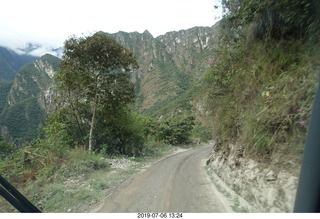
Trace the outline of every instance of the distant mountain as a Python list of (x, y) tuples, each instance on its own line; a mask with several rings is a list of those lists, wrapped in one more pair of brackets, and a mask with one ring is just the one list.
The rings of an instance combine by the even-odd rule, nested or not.
[[(58, 69), (60, 64), (60, 59), (52, 55), (46, 54), (33, 62), (25, 65), (19, 70), (6, 97), (5, 106), (2, 106), (3, 110), (0, 116), (0, 126), (6, 127), (13, 138), (20, 138), (30, 140), (37, 136), (39, 124), (44, 121), (50, 102), (50, 94), (53, 84), (53, 80), (52, 78), (54, 74)], [(0, 91), (7, 89), (8, 91), (8, 85), (6, 86), (0, 86)]]
[(15, 76), (18, 71), (24, 64), (29, 63), (35, 60), (37, 57), (29, 55), (23, 54), (25, 55), (20, 55), (12, 50), (0, 46), (0, 82), (1, 80), (12, 81), (15, 77)]
[[(132, 76), (132, 80), (136, 83), (136, 102), (134, 108), (141, 113), (155, 117), (171, 114), (175, 112), (192, 112), (193, 108), (191, 94), (193, 85), (198, 83), (208, 65), (211, 61), (212, 54), (216, 46), (216, 41), (218, 29), (217, 25), (210, 27), (195, 27), (187, 30), (183, 30), (176, 32), (170, 32), (155, 38), (147, 31), (142, 33), (134, 32), (132, 33), (120, 32), (113, 34), (106, 33), (131, 50), (135, 56), (140, 67)], [(60, 59), (54, 56), (47, 54), (24, 66), (20, 69), (12, 83), (4, 83), (0, 84), (0, 91), (1, 97), (6, 97), (5, 101), (1, 101), (1, 107), (0, 126), (5, 127), (13, 138), (18, 138), (31, 139), (37, 136), (39, 124), (43, 122), (49, 110), (51, 93), (51, 89), (53, 85), (52, 75), (59, 69)], [(39, 47), (35, 45), (30, 45), (24, 52), (32, 51)]]
[(10, 90), (12, 86), (12, 82), (7, 81), (4, 80), (0, 81), (0, 115), (1, 113), (4, 109), (7, 103), (7, 96), (10, 91)]
[(218, 34), (218, 24), (211, 27), (196, 27), (186, 30), (170, 32), (155, 38), (147, 31), (141, 34), (136, 32), (131, 33), (119, 32), (111, 35), (124, 46), (130, 49), (134, 54), (138, 61), (140, 68), (136, 73), (133, 79), (137, 85), (136, 88), (137, 99), (135, 108), (141, 112), (153, 116), (160, 116), (168, 113), (173, 110), (191, 110), (190, 99), (190, 90), (195, 82), (199, 81), (209, 63), (216, 45), (216, 41)]

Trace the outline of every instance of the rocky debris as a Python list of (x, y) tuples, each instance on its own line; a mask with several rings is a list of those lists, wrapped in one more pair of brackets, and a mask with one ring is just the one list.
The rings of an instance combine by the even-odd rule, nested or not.
[(128, 159), (124, 159), (125, 158), (121, 159), (108, 159), (106, 160), (110, 163), (111, 167), (111, 168), (116, 169), (125, 169), (129, 167), (134, 165), (137, 162), (132, 161)]
[(272, 170), (270, 171), (266, 174), (265, 178), (267, 182), (274, 181), (278, 180), (277, 179), (277, 176)]
[(85, 188), (89, 190), (90, 190), (90, 186), (89, 182), (86, 181), (85, 178), (84, 174), (81, 175), (76, 177), (72, 177), (68, 178), (64, 181), (64, 185), (67, 191), (76, 191), (80, 189), (78, 188)]
[(252, 159), (249, 159), (238, 155), (243, 153), (239, 153), (238, 147), (229, 146), (230, 152), (226, 154), (224, 150), (217, 150), (217, 145), (215, 144), (213, 148), (213, 152), (207, 162), (208, 168), (212, 169), (217, 176), (235, 192), (252, 205), (259, 212), (292, 212), (293, 208), (298, 181), (299, 178), (296, 171), (289, 171), (295, 169), (299, 169), (299, 162), (291, 162), (290, 166), (288, 161), (285, 167), (276, 163), (272, 163), (265, 164), (259, 163)]

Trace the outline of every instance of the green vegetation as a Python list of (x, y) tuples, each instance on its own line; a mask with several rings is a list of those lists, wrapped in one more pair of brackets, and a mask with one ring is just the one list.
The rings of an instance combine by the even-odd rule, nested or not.
[(6, 126), (12, 138), (16, 139), (20, 139), (28, 141), (35, 139), (38, 135), (39, 127), (43, 124), (46, 115), (45, 108), (47, 101), (44, 96), (46, 92), (52, 84), (52, 80), (48, 75), (46, 71), (49, 68), (55, 71), (59, 68), (60, 59), (51, 55), (47, 54), (36, 60), (35, 62), (24, 65), (19, 71), (15, 79), (12, 83), (2, 82), (0, 84), (1, 101), (0, 106), (1, 115), (0, 113), (0, 125)]
[(190, 114), (191, 112), (192, 107), (190, 103), (191, 93), (189, 92), (185, 92), (183, 93), (182, 93), (178, 96), (173, 96), (169, 97), (162, 101), (160, 101), (155, 105), (144, 111), (143, 114), (145, 114), (152, 117), (156, 117), (160, 115), (164, 115), (168, 116), (172, 113), (173, 109), (178, 109), (183, 111), (183, 113)]
[(4, 109), (6, 104), (7, 98), (7, 96), (9, 92), (12, 85), (12, 83), (10, 82), (0, 80), (0, 115), (1, 113)]
[[(39, 124), (43, 123), (45, 119), (45, 115), (36, 98), (31, 97), (24, 100), (16, 104), (11, 107), (4, 110), (2, 114), (1, 123), (2, 125), (6, 125), (13, 138), (18, 138), (29, 141), (35, 138), (37, 138), (38, 134)], [(10, 132), (12, 129), (15, 132)]]
[[(12, 85), (6, 82), (0, 82), (0, 125), (7, 126), (13, 137), (32, 142), (22, 144), (12, 144), (7, 142), (4, 136), (0, 136), (0, 171), (11, 182), (24, 191), (31, 200), (44, 211), (67, 211), (82, 201), (84, 206), (97, 201), (106, 194), (106, 190), (134, 171), (130, 169), (114, 175), (106, 158), (123, 157), (135, 162), (162, 155), (169, 145), (188, 145), (193, 141), (209, 141), (213, 136), (221, 140), (225, 148), (231, 143), (243, 146), (250, 156), (269, 158), (274, 152), (291, 153), (297, 155), (301, 152), (305, 136), (318, 77), (317, 72), (319, 64), (319, 5), (318, 1), (294, 0), (274, 1), (262, 0), (223, 0), (224, 6), (228, 9), (220, 25), (220, 41), (212, 58), (213, 62), (206, 71), (201, 82), (197, 84), (196, 79), (201, 77), (198, 72), (203, 69), (210, 51), (201, 47), (201, 43), (192, 37), (197, 37), (207, 44), (207, 35), (200, 36), (196, 29), (185, 42), (179, 43), (185, 35), (178, 33), (170, 38), (162, 37), (155, 39), (146, 31), (143, 35), (120, 33), (114, 37), (130, 48), (132, 52), (122, 46), (109, 36), (101, 32), (88, 37), (72, 37), (65, 42), (65, 53), (62, 61), (47, 55), (38, 60), (51, 65), (55, 72), (60, 67), (55, 79), (53, 112), (47, 116), (44, 110), (46, 102), (41, 102), (43, 91), (48, 89), (52, 80), (45, 71), (35, 67), (35, 63), (23, 66)], [(193, 115), (192, 100), (207, 95), (207, 106), (211, 113), (210, 121), (200, 123)], [(133, 54), (140, 56), (138, 61), (144, 64), (145, 82), (138, 76), (134, 79), (138, 85), (135, 89), (129, 75), (137, 69), (137, 62)], [(152, 118), (133, 112), (130, 107), (137, 107), (147, 104), (141, 111)], [(235, 200), (234, 208), (241, 210), (239, 200)], [(145, 104), (146, 94), (154, 98)], [(78, 211), (83, 206), (79, 206), (70, 211)], [(139, 101), (133, 106), (136, 94)], [(208, 129), (209, 124), (213, 126), (213, 133)], [(191, 45), (182, 46), (190, 39)], [(12, 104), (6, 105), (8, 96)], [(21, 148), (12, 151), (13, 145)], [(144, 87), (151, 80), (154, 84)], [(172, 49), (180, 51), (173, 55)], [(39, 123), (41, 127), (39, 136)]]
[(296, 154), (300, 153), (307, 130), (307, 126), (317, 82), (317, 67), (319, 63), (319, 44), (312, 39), (318, 37), (319, 23), (319, 14), (314, 14), (315, 10), (319, 11), (319, 4), (314, 1), (259, 1), (249, 0), (247, 1), (225, 1), (225, 5), (229, 10), (225, 18), (222, 22), (222, 31), (224, 35), (221, 39), (218, 49), (214, 57), (216, 61), (207, 70), (204, 77), (208, 94), (208, 103), (212, 110), (213, 124), (215, 124), (214, 133), (226, 146), (230, 143), (236, 143), (244, 146), (247, 150), (268, 158), (275, 151), (290, 152)]
[[(91, 153), (83, 147), (70, 148), (55, 144), (52, 138), (43, 138), (26, 145), (22, 148), (11, 153), (4, 158), (0, 158), (0, 171), (3, 176), (17, 188), (33, 203), (41, 210), (45, 212), (85, 212), (97, 207), (97, 203), (101, 202), (107, 196), (111, 189), (118, 185), (124, 180), (134, 173), (140, 170), (140, 167), (145, 164), (169, 153), (173, 148), (161, 143), (148, 143), (145, 147), (145, 152), (139, 157), (115, 156), (106, 154), (102, 151), (99, 153)], [(0, 212), (12, 212), (17, 211), (1, 198), (0, 201)], [(116, 172), (111, 164), (113, 160), (116, 162), (123, 160), (130, 164), (124, 169), (117, 169)], [(2, 143), (0, 145), (2, 150)]]
[[(150, 160), (159, 158), (173, 149), (169, 144), (189, 144), (195, 119), (191, 116), (176, 115), (172, 118), (159, 122), (131, 111), (127, 105), (133, 101), (134, 95), (133, 86), (129, 80), (129, 74), (136, 64), (131, 53), (113, 40), (100, 33), (86, 38), (70, 38), (65, 45), (70, 51), (66, 53), (56, 78), (54, 106), (55, 110), (47, 116), (37, 139), (34, 133), (21, 133), (36, 139), (28, 143), (22, 143), (20, 148), (0, 156), (0, 171), (7, 180), (12, 183), (38, 207), (45, 212), (83, 212), (106, 196), (110, 188), (115, 186), (131, 174), (138, 170), (137, 166), (141, 166)], [(14, 129), (23, 132), (20, 124), (31, 124), (30, 119), (44, 119), (44, 114), (41, 114), (37, 98), (33, 97), (5, 109), (5, 123), (10, 122)], [(109, 161), (113, 158), (119, 159), (119, 156), (135, 163), (124, 170), (113, 171)], [(15, 211), (0, 199), (0, 211)], [(11, 147), (1, 138), (0, 148), (4, 150)], [(103, 58), (101, 63), (94, 57), (104, 57), (108, 55), (108, 59)], [(88, 143), (92, 140), (92, 150), (88, 151)], [(30, 127), (29, 131), (38, 130), (38, 127)]]
[[(100, 184), (100, 182), (87, 181), (86, 177), (90, 177), (90, 173), (94, 171), (108, 171), (110, 165), (106, 161), (101, 155), (90, 154), (80, 148), (70, 150), (66, 148), (53, 147), (53, 148), (48, 147), (46, 141), (40, 141), (17, 151), (5, 159), (5, 162), (1, 162), (0, 168), (1, 174), (16, 186), (38, 207), (43, 211), (54, 212), (67, 212), (68, 207), (74, 207), (80, 202), (88, 204), (93, 200), (99, 199), (98, 193), (102, 191), (102, 188), (92, 191), (84, 186)], [(1, 211), (13, 211), (12, 207), (2, 205)], [(77, 182), (72, 183), (73, 180)]]
[[(129, 114), (127, 104), (133, 101), (134, 95), (133, 85), (129, 80), (131, 71), (138, 67), (136, 61), (131, 52), (123, 47), (113, 39), (102, 33), (97, 33), (92, 36), (81, 38), (71, 38), (65, 42), (65, 50), (63, 59), (61, 63), (60, 69), (56, 77), (57, 81), (56, 91), (58, 94), (56, 100), (57, 109), (55, 118), (62, 126), (66, 127), (69, 138), (75, 144), (88, 144), (89, 151), (97, 149), (94, 142), (99, 143), (96, 145), (106, 145), (106, 150), (126, 154), (130, 153), (123, 145), (142, 143), (131, 129), (136, 125), (134, 124), (128, 129), (121, 123), (127, 124), (134, 121)], [(135, 143), (127, 143), (131, 140)], [(131, 150), (131, 153), (136, 153)]]
[(52, 85), (53, 81), (52, 80), (46, 71), (52, 68), (54, 72), (58, 70), (61, 59), (48, 54), (41, 57), (34, 62), (24, 65), (19, 71), (14, 81), (15, 86), (12, 89), (10, 95), (10, 100), (12, 103), (17, 103), (31, 97), (40, 98), (48, 88)]
[(28, 55), (19, 55), (13, 51), (10, 50), (4, 47), (0, 47), (0, 80), (12, 81), (15, 77), (18, 71), (22, 66), (35, 60), (37, 57), (32, 56)]
[(194, 125), (192, 132), (192, 138), (197, 139), (201, 142), (209, 142), (207, 141), (212, 140), (212, 132), (210, 127), (204, 125), (199, 122), (196, 122)]
[(12, 150), (11, 145), (12, 147), (12, 145), (8, 143), (5, 137), (6, 136), (0, 135), (0, 161), (3, 157), (4, 159)]
[[(190, 89), (193, 85), (191, 69), (178, 67), (171, 54), (167, 52), (165, 46), (158, 41), (147, 41), (148, 33), (143, 34), (144, 40), (125, 35), (128, 46), (136, 44), (132, 52), (140, 53), (136, 50), (145, 47), (156, 54), (160, 60), (152, 60), (153, 66), (150, 74), (156, 82), (160, 81), (154, 92), (159, 99), (148, 114), (154, 116), (165, 115), (157, 120), (133, 112), (130, 108), (135, 99), (134, 92), (141, 93), (141, 87), (137, 87), (135, 92), (129, 75), (137, 69), (137, 63), (133, 54), (107, 35), (100, 32), (88, 37), (72, 37), (65, 42), (65, 54), (62, 61), (53, 58), (49, 55), (42, 57), (37, 62), (24, 66), (16, 77), (16, 86), (12, 86), (9, 95), (11, 106), (5, 105), (1, 120), (14, 135), (13, 137), (29, 141), (29, 143), (9, 144), (1, 137), (0, 146), (2, 151), (0, 163), (0, 172), (38, 206), (45, 211), (71, 212), (84, 211), (83, 206), (88, 206), (107, 194), (108, 189), (135, 171), (134, 167), (118, 172), (111, 171), (108, 159), (123, 157), (134, 162), (139, 162), (157, 158), (174, 149), (171, 145), (190, 145), (193, 140), (200, 137), (201, 141), (206, 141), (211, 138), (210, 132), (199, 123), (195, 124), (195, 118), (191, 116), (192, 108), (190, 100), (192, 93)], [(55, 86), (53, 90), (53, 106), (48, 108), (42, 94), (53, 84), (53, 80), (39, 66), (52, 67), (54, 71), (59, 70), (55, 77)], [(187, 58), (183, 58), (182, 66), (187, 65)], [(15, 146), (20, 146), (17, 150), (6, 150)], [(48, 116), (44, 109), (51, 112)], [(7, 207), (0, 210), (7, 211)], [(77, 204), (83, 202), (82, 206)]]
[(176, 145), (184, 145), (189, 144), (191, 143), (191, 139), (190, 139), (192, 132), (193, 127), (195, 123), (194, 122), (195, 118), (192, 116), (180, 115), (176, 115), (172, 118), (170, 118), (165, 120), (161, 120), (157, 122), (150, 122), (146, 130), (146, 134), (152, 136), (158, 142), (162, 141), (163, 142), (167, 144)]

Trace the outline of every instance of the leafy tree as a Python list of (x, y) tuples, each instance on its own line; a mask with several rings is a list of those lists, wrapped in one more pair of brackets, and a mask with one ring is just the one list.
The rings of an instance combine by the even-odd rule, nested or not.
[(132, 112), (126, 108), (122, 108), (115, 112), (111, 118), (103, 114), (107, 112), (99, 112), (97, 115), (99, 122), (96, 127), (101, 131), (95, 133), (95, 137), (97, 145), (97, 149), (107, 154), (112, 155), (122, 154), (130, 156), (137, 156), (141, 155), (144, 149), (144, 140), (145, 142), (144, 127), (142, 117)]
[(84, 126), (89, 123), (90, 126), (88, 136), (89, 140), (89, 150), (93, 150), (93, 139), (96, 121), (97, 111), (104, 111), (109, 112), (109, 116), (118, 109), (120, 109), (133, 100), (134, 96), (133, 84), (129, 80), (129, 73), (138, 67), (137, 63), (132, 53), (127, 49), (123, 47), (112, 38), (103, 33), (99, 32), (91, 36), (78, 38), (72, 37), (64, 43), (64, 54), (57, 80), (59, 93), (58, 98), (60, 107), (68, 108), (65, 110), (73, 117), (72, 119), (78, 127), (78, 131), (83, 134)]
[(195, 119), (193, 116), (177, 116), (177, 117), (160, 122), (157, 123), (159, 124), (153, 125), (155, 124), (150, 124), (150, 128), (149, 133), (155, 136), (156, 141), (162, 141), (169, 144), (176, 145), (187, 144), (189, 143), (193, 128)]
[(253, 38), (260, 39), (272, 39), (276, 40), (289, 39), (296, 39), (304, 37), (314, 33), (314, 31), (318, 31), (319, 23), (319, 3), (315, 0), (284, 0), (280, 1), (272, 0), (223, 0), (222, 3), (226, 11), (225, 15), (231, 23), (233, 28), (238, 30), (243, 29), (246, 25), (250, 24), (250, 33)]

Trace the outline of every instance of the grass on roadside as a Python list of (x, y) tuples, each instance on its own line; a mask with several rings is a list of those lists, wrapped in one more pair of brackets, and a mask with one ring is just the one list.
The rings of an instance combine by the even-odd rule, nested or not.
[[(91, 153), (82, 148), (65, 149), (49, 148), (42, 145), (33, 145), (27, 146), (17, 151), (5, 159), (0, 161), (0, 171), (2, 175), (43, 212), (87, 212), (97, 207), (100, 202), (108, 195), (109, 191), (117, 186), (122, 182), (133, 174), (139, 171), (142, 166), (166, 155), (178, 148), (168, 145), (154, 143), (149, 145), (144, 156), (138, 157), (107, 157), (106, 155)], [(4, 199), (0, 198), (0, 212), (18, 212), (14, 208), (7, 203)], [(129, 164), (122, 168), (114, 168), (111, 164), (113, 159), (116, 163), (117, 160), (127, 160)], [(42, 147), (40, 151), (39, 147)]]

